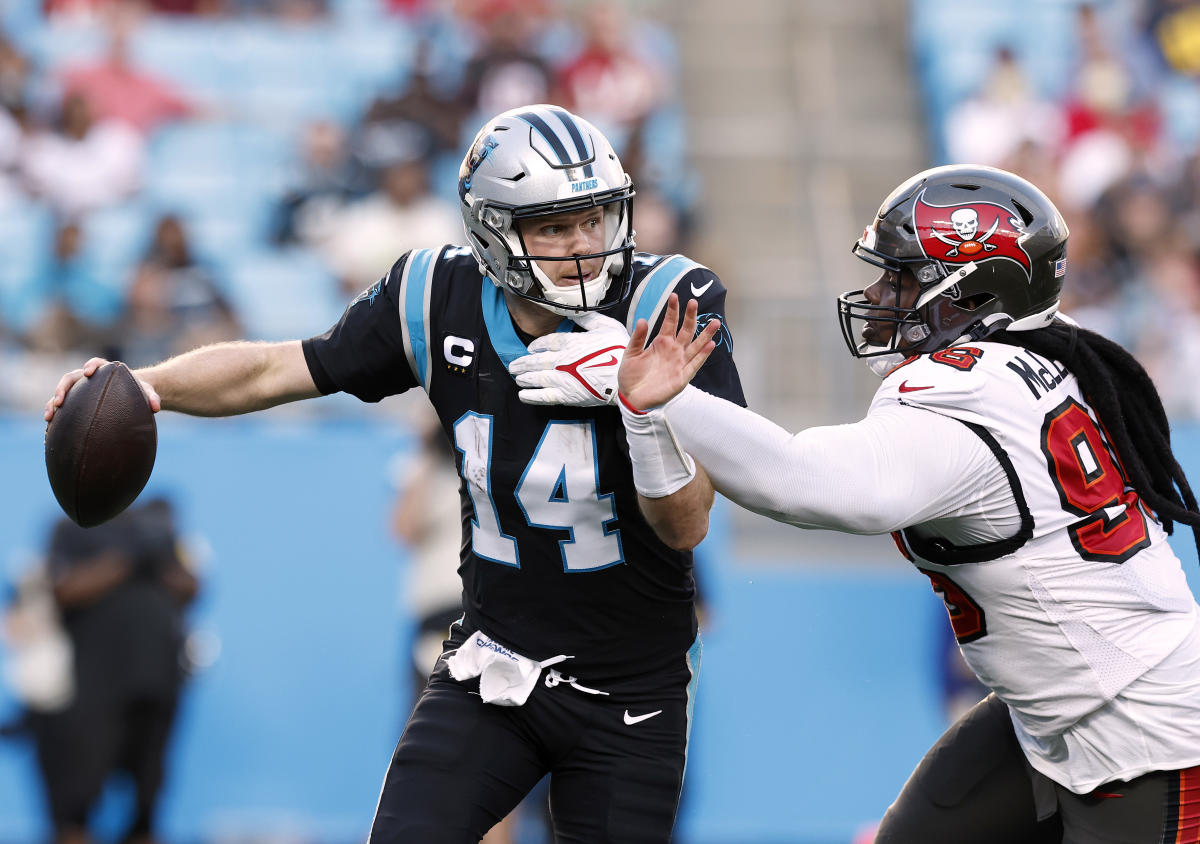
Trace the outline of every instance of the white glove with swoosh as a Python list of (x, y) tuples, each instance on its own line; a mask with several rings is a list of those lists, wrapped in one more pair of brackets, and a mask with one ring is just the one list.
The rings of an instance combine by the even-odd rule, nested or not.
[(629, 337), (626, 327), (616, 320), (595, 312), (586, 312), (572, 318), (585, 332), (557, 332), (535, 339), (528, 347), (530, 353), (514, 360), (508, 368), (520, 388), (519, 399), (527, 404), (587, 406), (614, 404), (618, 396), (617, 375)]

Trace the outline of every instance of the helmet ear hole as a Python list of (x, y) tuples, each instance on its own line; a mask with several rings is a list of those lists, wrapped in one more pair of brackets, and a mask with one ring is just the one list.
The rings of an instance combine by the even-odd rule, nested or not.
[(954, 302), (955, 307), (968, 312), (972, 312), (981, 308), (994, 301), (996, 298), (993, 294), (984, 292)]

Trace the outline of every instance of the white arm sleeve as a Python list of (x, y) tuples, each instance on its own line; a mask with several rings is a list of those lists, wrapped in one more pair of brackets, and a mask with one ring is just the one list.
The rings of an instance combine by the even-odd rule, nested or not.
[(933, 412), (896, 403), (884, 404), (855, 424), (810, 428), (795, 435), (751, 411), (689, 386), (666, 410), (681, 445), (707, 470), (716, 489), (737, 504), (772, 518), (801, 527), (834, 529), (859, 534), (880, 534), (938, 519), (943, 535), (953, 533), (980, 541), (1010, 535), (1020, 521), (1006, 474), (986, 443), (961, 422)]

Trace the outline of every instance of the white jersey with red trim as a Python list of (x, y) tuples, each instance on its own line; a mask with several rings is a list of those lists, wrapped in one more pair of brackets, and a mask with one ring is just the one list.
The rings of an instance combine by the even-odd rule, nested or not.
[(1089, 790), (1102, 782), (1200, 763), (1200, 637), (1196, 603), (1160, 524), (1125, 480), (1120, 460), (1073, 377), (1061, 365), (1014, 346), (983, 342), (915, 358), (889, 373), (874, 398), (868, 417), (897, 403), (959, 420), (985, 442), (1008, 477), (1021, 526), (991, 541), (955, 544), (952, 514), (894, 533), (899, 546), (943, 596), (965, 659), (976, 673), (1010, 708), (1017, 734), (1033, 766), (1075, 792)]

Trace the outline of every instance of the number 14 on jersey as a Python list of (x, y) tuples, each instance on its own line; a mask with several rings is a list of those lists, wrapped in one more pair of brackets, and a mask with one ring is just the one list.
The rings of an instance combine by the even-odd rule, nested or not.
[(516, 568), (521, 565), (517, 539), (501, 530), (495, 495), (513, 494), (529, 528), (568, 531), (568, 537), (558, 541), (564, 572), (594, 571), (624, 562), (619, 531), (608, 527), (617, 517), (612, 493), (600, 493), (595, 427), (592, 421), (549, 421), (514, 491), (496, 490), (492, 484), (494, 417), (468, 411), (453, 425), (454, 445), (462, 454), (462, 474), (476, 514), (472, 522), (472, 548), (476, 556)]

